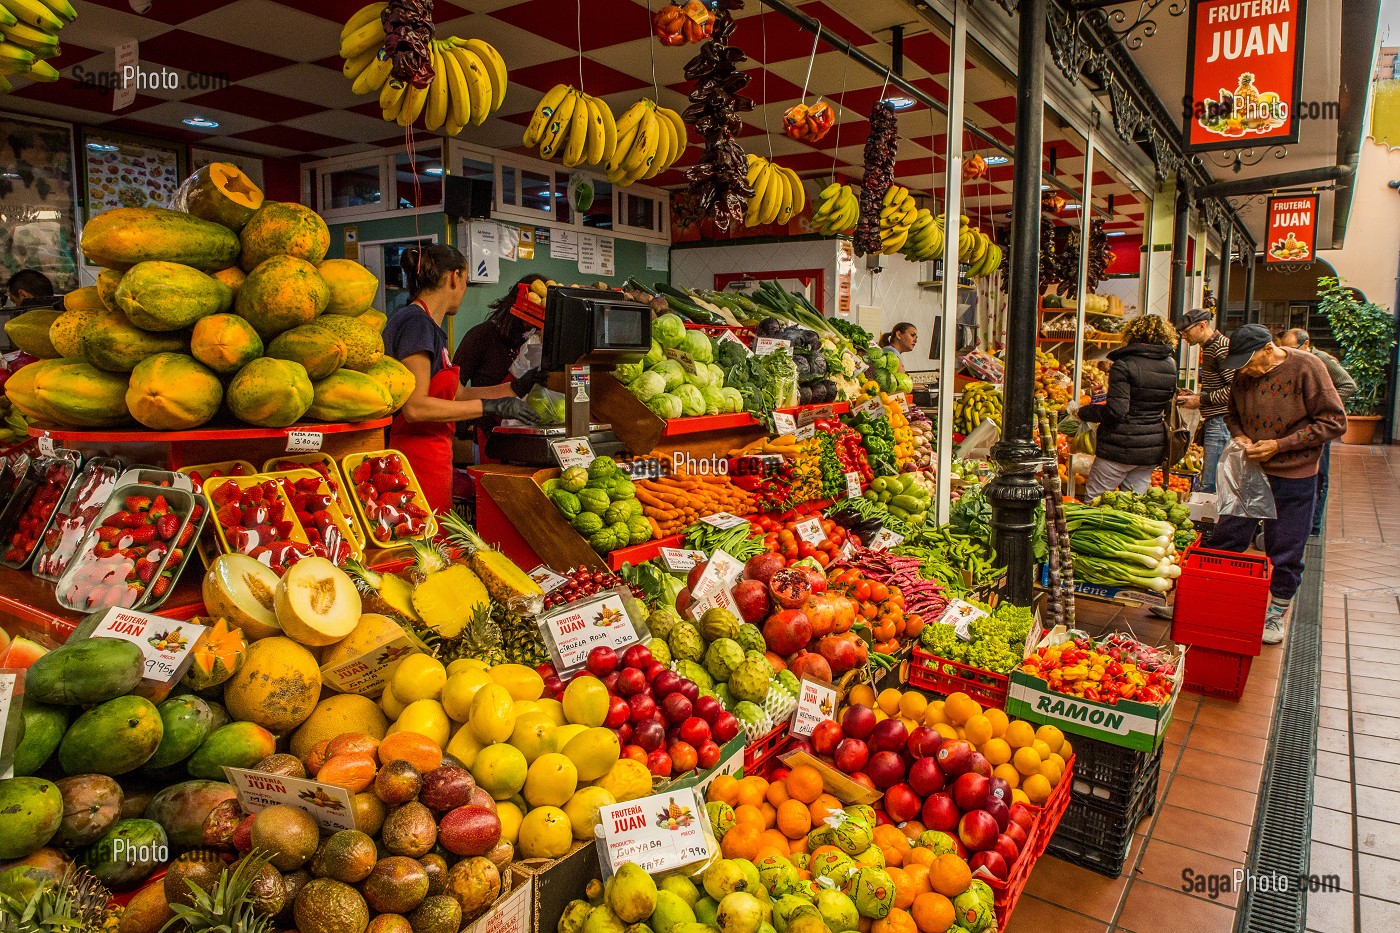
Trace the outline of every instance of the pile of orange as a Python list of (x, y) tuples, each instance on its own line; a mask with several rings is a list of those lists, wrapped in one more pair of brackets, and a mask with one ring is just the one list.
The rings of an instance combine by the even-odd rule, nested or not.
[(752, 860), (775, 854), (783, 857), (807, 850), (807, 836), (813, 826), (821, 823), (832, 811), (841, 809), (841, 801), (824, 792), (821, 774), (809, 765), (796, 767), (781, 781), (770, 782), (759, 776), (736, 778), (731, 775), (720, 775), (709, 785), (706, 800), (726, 803), (734, 809), (735, 825), (724, 836), (720, 846), (724, 857)]

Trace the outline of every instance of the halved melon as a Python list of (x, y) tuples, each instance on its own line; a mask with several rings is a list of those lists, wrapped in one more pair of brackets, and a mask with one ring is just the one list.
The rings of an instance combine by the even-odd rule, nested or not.
[(238, 166), (225, 162), (215, 162), (197, 170), (183, 185), (185, 196), (184, 207), (185, 211), (204, 220), (220, 224), (236, 232), (240, 231), (264, 201), (264, 193)]
[(203, 596), (206, 613), (212, 617), (225, 619), (242, 630), (249, 642), (283, 634), (275, 609), (275, 593), (279, 580), (275, 572), (255, 559), (241, 554), (219, 555), (211, 564), (203, 580)]
[[(231, 628), (225, 618), (217, 618), (193, 651), (193, 663), (183, 680), (184, 685), (195, 692), (224, 683), (241, 667), (248, 645), (244, 632), (236, 627)], [(205, 619), (201, 623), (208, 625), (211, 620)]]
[(362, 605), (359, 593), (349, 576), (330, 561), (320, 557), (309, 557), (301, 560), (288, 569), (277, 585), (274, 596), (276, 616), (284, 634), (303, 645), (319, 647), (335, 644), (350, 634), (359, 622), (362, 612)]

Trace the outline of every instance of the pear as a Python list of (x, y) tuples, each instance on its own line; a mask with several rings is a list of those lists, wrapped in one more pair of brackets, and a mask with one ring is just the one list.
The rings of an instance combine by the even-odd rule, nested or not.
[(606, 895), (608, 904), (619, 919), (628, 924), (642, 923), (651, 915), (657, 904), (658, 890), (655, 882), (647, 872), (635, 863), (626, 863), (610, 880)]

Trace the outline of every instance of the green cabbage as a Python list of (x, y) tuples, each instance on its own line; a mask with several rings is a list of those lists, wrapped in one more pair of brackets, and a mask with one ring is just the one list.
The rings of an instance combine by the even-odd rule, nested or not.
[(744, 410), (744, 401), (742, 393), (736, 388), (726, 386), (720, 390), (721, 394), (726, 402), (724, 409), (727, 413), (736, 413)]
[(713, 348), (711, 338), (699, 330), (687, 330), (682, 345), (679, 349), (689, 354), (696, 362), (709, 363), (714, 360)]
[(706, 406), (704, 398), (699, 389), (692, 385), (680, 385), (675, 389), (674, 394), (681, 402), (683, 415), (688, 416), (704, 415)]
[(651, 348), (641, 361), (646, 368), (654, 365), (665, 358), (663, 348), (654, 338), (651, 342)]
[(664, 349), (679, 349), (686, 339), (686, 331), (683, 320), (678, 315), (671, 313), (665, 313), (652, 322), (652, 337)]
[(665, 380), (665, 392), (671, 392), (677, 387), (685, 383), (686, 374), (679, 362), (667, 359), (655, 365), (649, 372), (659, 374)]
[(664, 392), (653, 396), (646, 401), (647, 406), (651, 409), (653, 413), (664, 420), (671, 420), (682, 416), (682, 404), (680, 399), (675, 395)]
[(729, 401), (724, 397), (722, 389), (713, 385), (709, 385), (700, 390), (705, 402), (705, 414), (714, 415), (727, 412)]
[(663, 374), (653, 371), (646, 371), (629, 384), (629, 390), (639, 399), (645, 403), (653, 397), (666, 391), (666, 381)]
[(633, 363), (621, 363), (617, 365), (614, 371), (616, 378), (624, 384), (630, 384), (645, 371), (645, 365), (644, 361), (640, 361)]

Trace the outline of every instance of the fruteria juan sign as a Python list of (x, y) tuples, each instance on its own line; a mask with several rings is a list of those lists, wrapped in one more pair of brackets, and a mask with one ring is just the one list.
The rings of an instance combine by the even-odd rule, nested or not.
[(1318, 218), (1319, 198), (1317, 194), (1270, 197), (1268, 204), (1268, 223), (1265, 255), (1266, 265), (1310, 262), (1314, 259)]
[(1260, 143), (1294, 143), (1298, 140), (1305, 0), (1197, 0), (1191, 4), (1189, 24), (1189, 52), (1184, 130), (1188, 150), (1229, 148)]

